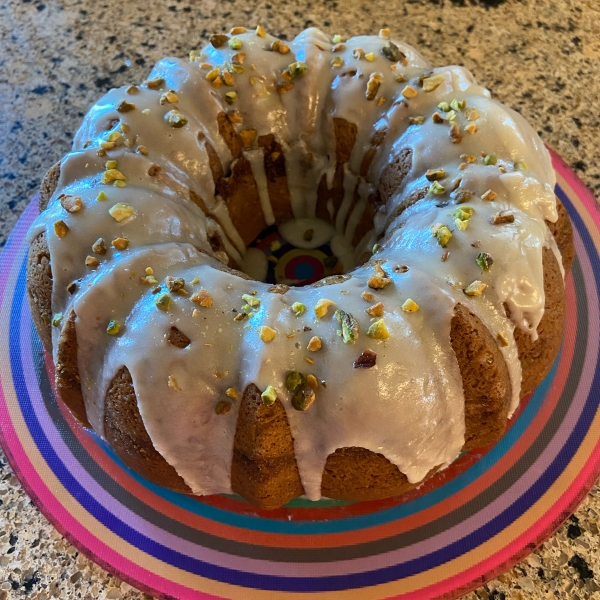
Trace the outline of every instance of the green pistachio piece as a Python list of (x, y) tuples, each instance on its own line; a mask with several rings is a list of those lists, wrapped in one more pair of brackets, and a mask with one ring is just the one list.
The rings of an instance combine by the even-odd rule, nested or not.
[(303, 386), (292, 395), (292, 404), (293, 408), (299, 411), (304, 411), (308, 409), (313, 403), (316, 397), (314, 390), (307, 386)]
[(306, 377), (301, 373), (297, 371), (291, 371), (287, 374), (285, 383), (287, 391), (293, 392), (298, 386), (306, 384)]
[(273, 386), (269, 385), (261, 394), (261, 399), (264, 405), (272, 405), (277, 398), (277, 393)]
[(485, 271), (489, 271), (493, 263), (493, 257), (488, 253), (482, 252), (476, 257), (476, 261), (480, 268)]
[(303, 314), (306, 310), (306, 305), (302, 303), (298, 302), (294, 302), (291, 307), (292, 312), (293, 312), (297, 317)]
[(172, 109), (165, 114), (164, 117), (168, 124), (173, 128), (182, 128), (188, 123), (188, 119), (180, 112), (176, 109)]
[(157, 296), (154, 302), (157, 308), (164, 311), (169, 311), (172, 306), (172, 298), (168, 293), (164, 293), (158, 296)]
[(115, 320), (111, 320), (108, 325), (106, 330), (109, 335), (117, 335), (120, 331), (121, 326), (119, 322)]
[(345, 344), (355, 343), (357, 336), (358, 338), (359, 327), (357, 322), (351, 314), (339, 309), (335, 313), (336, 318), (342, 327), (342, 337)]

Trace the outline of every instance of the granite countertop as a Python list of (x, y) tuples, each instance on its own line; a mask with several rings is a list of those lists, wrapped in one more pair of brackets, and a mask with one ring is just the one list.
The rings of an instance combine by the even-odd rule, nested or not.
[[(464, 64), (498, 98), (523, 114), (550, 146), (557, 150), (596, 194), (600, 197), (600, 169), (596, 152), (600, 121), (600, 6), (596, 0), (375, 0), (311, 0), (292, 4), (296, 9), (278, 9), (277, 1), (211, 0), (151, 0), (124, 2), (61, 0), (46, 4), (41, 0), (0, 0), (0, 99), (3, 109), (0, 130), (4, 143), (0, 156), (0, 247), (37, 188), (46, 169), (68, 151), (74, 133), (88, 107), (109, 88), (143, 80), (154, 63), (165, 55), (186, 56), (189, 49), (201, 46), (211, 33), (242, 25), (260, 23), (272, 33), (290, 38), (307, 26), (319, 26), (329, 33), (352, 34), (374, 33), (384, 26), (419, 49), (434, 64)], [(93, 564), (57, 533), (30, 501), (0, 453), (0, 600), (25, 597), (33, 599), (62, 598), (138, 599), (150, 598)], [(570, 520), (541, 548), (504, 575), (464, 597), (470, 599), (600, 598), (600, 489), (596, 485)]]

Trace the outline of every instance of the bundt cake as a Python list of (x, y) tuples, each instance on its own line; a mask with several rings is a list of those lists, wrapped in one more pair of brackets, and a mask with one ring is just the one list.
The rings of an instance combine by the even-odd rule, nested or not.
[[(213, 35), (208, 45), (188, 58), (161, 59), (144, 83), (111, 90), (88, 111), (67, 155), (47, 173), (40, 191), (40, 214), (29, 232), (28, 292), (34, 322), (46, 349), (54, 355), (57, 392), (78, 420), (104, 437), (126, 464), (156, 484), (198, 495), (236, 492), (259, 507), (276, 508), (298, 496), (362, 500), (400, 495), (455, 460), (461, 451), (497, 441), (521, 398), (540, 383), (555, 359), (562, 340), (565, 315), (564, 276), (574, 256), (570, 222), (553, 192), (555, 180), (548, 152), (524, 118), (496, 101), (460, 66), (432, 68), (415, 49), (390, 37), (390, 31), (346, 39), (309, 28), (289, 43), (258, 28)], [(311, 248), (327, 239), (344, 272), (303, 287), (254, 280), (256, 255), (246, 249), (268, 226), (276, 226), (298, 248)]]

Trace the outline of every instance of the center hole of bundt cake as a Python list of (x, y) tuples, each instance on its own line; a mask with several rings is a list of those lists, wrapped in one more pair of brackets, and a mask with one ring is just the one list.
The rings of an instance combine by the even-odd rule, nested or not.
[(254, 279), (273, 284), (284, 284), (290, 286), (305, 286), (316, 282), (326, 277), (348, 272), (356, 266), (355, 249), (334, 226), (320, 219), (314, 218), (297, 218), (278, 225), (274, 224), (265, 229), (248, 247), (244, 260), (243, 270)]

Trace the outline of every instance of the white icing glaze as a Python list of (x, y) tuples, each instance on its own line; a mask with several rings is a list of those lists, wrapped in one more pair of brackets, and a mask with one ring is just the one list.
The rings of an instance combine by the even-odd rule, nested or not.
[[(249, 384), (274, 387), (285, 408), (294, 438), (297, 463), (307, 497), (320, 498), (321, 475), (327, 456), (340, 447), (360, 446), (387, 456), (413, 482), (419, 482), (434, 466), (451, 464), (464, 444), (464, 402), (461, 379), (448, 334), (454, 307), (459, 301), (475, 312), (494, 336), (502, 333), (508, 345), (501, 347), (511, 376), (514, 412), (519, 400), (521, 370), (513, 335), (515, 325), (534, 336), (544, 310), (542, 247), (557, 248), (543, 220), (557, 221), (553, 172), (548, 153), (532, 128), (517, 114), (497, 102), (461, 67), (434, 68), (430, 74), (444, 79), (436, 89), (428, 93), (414, 80), (430, 68), (420, 54), (404, 43), (394, 42), (405, 57), (394, 64), (380, 52), (386, 41), (374, 36), (351, 38), (335, 51), (325, 33), (309, 28), (290, 43), (288, 55), (265, 50), (276, 38), (241, 33), (244, 73), (234, 73), (235, 85), (216, 88), (205, 78), (210, 69), (230, 62), (235, 50), (208, 46), (194, 63), (169, 57), (158, 62), (148, 79), (165, 78), (159, 89), (111, 90), (89, 111), (76, 135), (72, 152), (63, 159), (59, 184), (48, 208), (32, 226), (29, 239), (46, 230), (54, 277), (52, 304), (54, 313), (77, 313), (78, 361), (88, 418), (96, 431), (103, 434), (104, 397), (113, 377), (124, 364), (131, 372), (142, 418), (155, 447), (197, 494), (231, 492), (230, 469), (239, 401), (227, 415), (216, 415), (215, 406), (231, 386), (240, 392)], [(374, 267), (356, 267), (348, 280), (322, 287), (291, 288), (285, 295), (268, 292), (269, 286), (218, 269), (223, 253), (213, 253), (206, 234), (217, 231), (229, 256), (257, 277), (266, 265), (257, 265), (232, 223), (225, 201), (216, 194), (206, 144), (212, 145), (227, 175), (234, 160), (217, 127), (218, 114), (233, 109), (240, 112), (234, 130), (255, 129), (257, 138), (271, 133), (283, 149), (292, 210), (298, 221), (281, 225), (282, 235), (301, 248), (307, 222), (315, 229), (314, 245), (325, 237), (350, 270), (364, 251), (385, 235), (378, 258), (393, 282), (374, 296), (384, 304), (389, 340), (371, 339), (365, 334), (373, 320), (364, 311), (369, 305), (361, 296)], [(331, 226), (315, 220), (318, 185), (324, 175), (331, 186), (336, 164), (334, 117), (358, 125), (356, 139), (349, 162), (344, 165), (344, 198)], [(384, 168), (398, 151), (412, 149), (412, 167), (400, 187), (375, 216), (374, 225), (351, 253), (351, 242)], [(175, 293), (170, 311), (157, 310), (152, 287), (139, 282), (149, 266), (159, 284), (167, 276), (184, 277), (189, 294), (203, 288), (210, 293), (214, 305), (204, 308)], [(290, 369), (313, 374), (328, 385), (318, 389), (315, 403), (305, 412), (293, 410), (284, 383)], [(255, 177), (266, 224), (275, 222), (260, 148), (255, 144), (244, 152)], [(428, 169), (445, 169), (445, 194), (431, 194), (393, 218), (394, 210), (408, 196), (432, 184), (424, 176)], [(467, 103), (455, 113), (463, 140), (452, 144), (449, 124), (431, 120), (440, 103), (456, 99)], [(451, 213), (457, 208), (449, 193), (453, 185), (474, 195), (466, 205), (474, 209), (466, 231), (458, 230)], [(355, 316), (360, 332), (355, 343), (344, 344), (333, 312), (339, 308)], [(103, 185), (100, 180), (106, 160), (114, 160), (127, 179), (125, 188)], [(280, 74), (296, 60), (306, 64), (306, 72), (293, 79), (293, 89), (279, 94)], [(255, 293), (260, 304), (246, 320), (235, 321), (244, 294)], [(440, 247), (429, 228), (438, 222), (447, 225), (455, 233), (446, 249)], [(366, 348), (377, 352), (377, 367), (353, 370), (352, 364)], [(377, 132), (385, 132), (365, 177), (360, 175), (361, 164)], [(192, 341), (183, 351), (167, 343), (169, 327), (176, 326)], [(117, 201), (133, 206), (134, 215), (118, 223), (107, 212)], [(67, 213), (60, 204), (60, 194), (80, 195), (84, 206), (79, 212)], [(181, 129), (169, 126), (164, 116), (175, 107), (188, 121)], [(365, 99), (367, 83), (374, 72), (383, 79), (374, 100)], [(322, 297), (335, 302), (325, 317), (317, 320), (312, 309)], [(462, 289), (477, 279), (488, 285), (482, 296), (468, 297)], [(99, 145), (126, 125), (115, 147), (98, 157)], [(514, 215), (514, 224), (491, 225), (492, 215), (504, 210)], [(485, 273), (475, 260), (479, 252), (489, 252), (495, 264)], [(259, 326), (271, 326), (278, 334), (267, 344), (259, 338)], [(92, 253), (91, 245), (102, 237), (109, 248), (103, 257)], [(53, 223), (61, 218), (70, 229), (62, 240), (54, 232)], [(110, 319), (123, 324), (119, 336), (109, 336), (105, 330)], [(109, 243), (120, 236), (129, 240), (128, 249), (116, 252)], [(419, 304), (419, 312), (405, 313), (400, 306), (410, 297)], [(321, 337), (323, 349), (313, 353), (305, 348), (314, 335)], [(178, 101), (160, 105), (161, 95), (172, 89)], [(101, 262), (95, 270), (85, 266), (85, 257), (92, 254)], [(308, 310), (297, 318), (289, 308), (298, 301)], [(136, 105), (128, 113), (115, 110), (123, 99)], [(191, 189), (203, 200), (207, 213), (189, 198)], [(239, 99), (228, 106), (224, 94), (236, 90)], [(483, 164), (481, 153), (497, 157), (497, 164)], [(80, 283), (72, 296), (65, 289), (75, 279)], [(496, 195), (492, 201), (480, 199), (490, 188)], [(466, 111), (475, 109), (480, 116), (469, 122)], [(375, 60), (354, 58), (359, 49)], [(504, 315), (503, 303), (510, 307), (512, 322)], [(329, 63), (338, 57), (344, 61), (339, 69)], [(53, 340), (55, 352), (60, 328), (55, 326)], [(471, 135), (465, 128), (472, 123), (478, 130)], [(393, 269), (407, 264), (408, 272)], [(108, 199), (96, 200), (102, 190)], [(422, 125), (410, 121), (423, 116)], [(142, 144), (145, 154), (134, 152)]]

